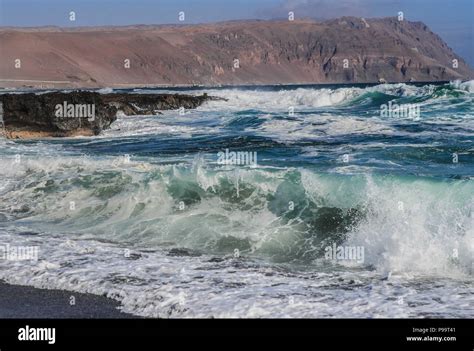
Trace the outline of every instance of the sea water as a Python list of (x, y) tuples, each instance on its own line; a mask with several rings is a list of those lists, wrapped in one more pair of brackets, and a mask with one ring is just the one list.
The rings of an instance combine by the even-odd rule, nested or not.
[[(124, 311), (150, 317), (470, 317), (474, 314), (473, 261), (474, 237), (474, 83), (470, 82), (439, 85), (315, 86), (226, 88), (179, 90), (191, 94), (209, 93), (229, 100), (207, 102), (196, 110), (164, 111), (162, 115), (121, 117), (98, 137), (31, 140), (0, 140), (0, 247), (38, 247), (37, 259), (0, 259), (0, 278), (11, 283), (105, 295), (121, 301)], [(418, 114), (385, 113), (393, 105), (417, 107)], [(160, 93), (164, 90), (134, 89), (139, 93)]]

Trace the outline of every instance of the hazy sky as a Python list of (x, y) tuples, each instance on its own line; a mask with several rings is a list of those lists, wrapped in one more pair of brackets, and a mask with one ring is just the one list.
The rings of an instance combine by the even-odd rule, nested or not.
[[(195, 23), (242, 19), (267, 19), (285, 17), (289, 11), (294, 11), (296, 17), (330, 18), (348, 15), (363, 17), (377, 17), (396, 16), (399, 11), (403, 11), (406, 19), (422, 21), (443, 38), (454, 50), (474, 67), (474, 0), (0, 0), (0, 26), (37, 26), (46, 25), (69, 26), (183, 23), (178, 21), (178, 12), (185, 11), (185, 23)], [(69, 11), (76, 11), (76, 22), (69, 21)]]

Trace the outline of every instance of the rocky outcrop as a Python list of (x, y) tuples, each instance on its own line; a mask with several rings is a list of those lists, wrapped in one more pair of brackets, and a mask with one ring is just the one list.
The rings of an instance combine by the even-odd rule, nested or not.
[[(0, 29), (0, 77), (2, 86), (110, 87), (168, 85), (183, 84), (187, 85), (317, 83), (348, 83), (430, 81), (443, 81), (457, 79), (473, 79), (473, 70), (437, 35), (421, 22), (399, 21), (395, 18), (371, 19), (345, 17), (321, 22), (309, 20), (282, 21), (237, 21), (224, 23), (180, 26), (144, 26), (85, 28), (70, 28)], [(14, 66), (17, 59), (21, 59), (21, 69)]]
[(183, 108), (186, 109), (193, 109), (198, 107), (206, 101), (211, 100), (221, 100), (221, 98), (209, 96), (205, 93), (199, 96), (194, 96), (182, 94), (118, 94), (114, 93), (110, 94), (102, 95), (102, 100), (107, 104), (114, 107), (119, 111), (126, 115), (152, 115), (159, 114), (161, 110), (171, 110)]
[(206, 101), (214, 98), (207, 95), (196, 96), (176, 94), (135, 94), (119, 93), (103, 94), (85, 91), (75, 91), (67, 93), (62, 92), (11, 94), (0, 95), (0, 115), (4, 125), (5, 137), (13, 138), (57, 137), (86, 136), (98, 135), (101, 131), (108, 128), (116, 120), (119, 110), (126, 115), (145, 115), (158, 114), (160, 110), (178, 109), (182, 107), (186, 109), (196, 108)]

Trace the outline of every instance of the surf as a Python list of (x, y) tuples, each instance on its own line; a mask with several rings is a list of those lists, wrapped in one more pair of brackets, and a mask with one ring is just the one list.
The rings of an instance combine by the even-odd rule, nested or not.
[[(23, 141), (0, 139), (0, 244), (7, 248), (38, 248), (37, 260), (0, 260), (0, 278), (10, 283), (104, 295), (119, 300), (127, 312), (150, 317), (227, 317), (232, 316), (383, 317), (470, 316), (469, 301), (472, 273), (474, 168), (472, 82), (454, 82), (447, 84), (383, 84), (370, 86), (280, 87), (223, 88), (205, 92), (230, 99), (226, 101), (211, 101), (184, 114), (171, 110), (155, 116), (120, 116), (110, 129), (96, 137)], [(380, 116), (381, 105), (415, 104), (420, 108), (419, 121), (409, 115)], [(409, 307), (393, 302), (400, 298), (409, 301)], [(135, 93), (155, 91), (136, 88)], [(189, 93), (203, 94), (199, 87)]]
[[(237, 168), (228, 165), (208, 164), (201, 160), (189, 165), (157, 165), (132, 162), (124, 168), (102, 160), (72, 161), (57, 163), (47, 171), (38, 163), (26, 162), (22, 171), (14, 174), (17, 182), (1, 192), (1, 213), (18, 225), (33, 225), (42, 230), (60, 235), (98, 238), (119, 243), (131, 242), (134, 246), (147, 248), (168, 246), (196, 250), (204, 253), (231, 255), (236, 249), (243, 254), (267, 259), (274, 262), (315, 264), (324, 261), (324, 251), (327, 246), (340, 245), (364, 246), (366, 250), (364, 266), (384, 271), (418, 271), (433, 274), (471, 274), (469, 249), (473, 232), (472, 203), (474, 184), (471, 180), (434, 180), (429, 178), (384, 176), (370, 174), (362, 175), (326, 174), (304, 169), (275, 169), (262, 166)], [(48, 175), (56, 174), (55, 181)]]

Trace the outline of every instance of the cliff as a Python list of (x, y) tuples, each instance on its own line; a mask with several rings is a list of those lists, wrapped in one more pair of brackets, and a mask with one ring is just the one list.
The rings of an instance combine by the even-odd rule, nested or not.
[[(292, 21), (240, 21), (201, 25), (165, 26), (141, 26), (63, 29), (59, 28), (0, 29), (0, 86), (86, 87), (194, 84), (210, 85), (229, 84), (338, 83), (389, 81), (394, 82), (423, 81), (438, 81), (473, 78), (474, 74), (472, 69), (444, 43), (442, 39), (421, 22), (399, 21), (395, 18), (367, 19), (346, 17), (322, 22), (306, 20)], [(15, 59), (21, 59), (21, 67), (15, 67)], [(459, 61), (456, 68), (453, 59)]]

